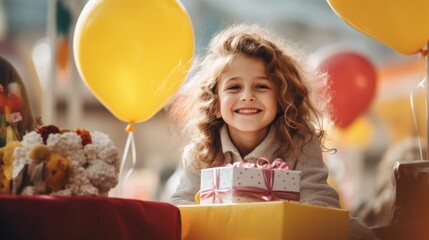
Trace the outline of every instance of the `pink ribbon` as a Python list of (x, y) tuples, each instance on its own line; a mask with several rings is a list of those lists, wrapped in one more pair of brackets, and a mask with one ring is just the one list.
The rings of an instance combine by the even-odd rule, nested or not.
[(229, 189), (220, 189), (219, 184), (220, 186), (220, 179), (219, 175), (220, 169), (218, 168), (214, 168), (213, 171), (212, 188), (207, 190), (204, 190), (200, 192), (200, 199), (204, 199), (213, 198), (212, 203), (223, 203), (221, 195), (224, 195), (229, 192)]
[(232, 164), (227, 164), (226, 166), (242, 167), (249, 168), (255, 168), (272, 169), (287, 170), (289, 169), (289, 165), (281, 159), (277, 158), (270, 164), (267, 158), (263, 157), (258, 158), (255, 164), (247, 160), (244, 160), (239, 162), (235, 162)]
[[(227, 166), (239, 167), (250, 168), (259, 168), (263, 171), (264, 181), (267, 189), (260, 188), (256, 187), (244, 186), (246, 187), (238, 186), (232, 188), (219, 189), (219, 183), (220, 179), (219, 174), (220, 168), (213, 169), (213, 184), (212, 189), (205, 190), (200, 192), (200, 199), (205, 199), (212, 198), (212, 203), (223, 203), (221, 195), (226, 195), (227, 193), (231, 193), (235, 196), (247, 197), (267, 201), (286, 199), (298, 201), (300, 196), (299, 192), (281, 191), (273, 191), (274, 177), (274, 169), (289, 170), (289, 165), (279, 158), (275, 159), (271, 164), (269, 162), (266, 158), (260, 157), (255, 164), (245, 160), (240, 162), (235, 162), (232, 164), (228, 164)], [(263, 162), (262, 164), (259, 162)]]

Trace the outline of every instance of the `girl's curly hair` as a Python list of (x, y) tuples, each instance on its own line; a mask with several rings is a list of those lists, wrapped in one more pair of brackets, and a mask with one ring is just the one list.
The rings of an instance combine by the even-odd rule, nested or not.
[(198, 65), (194, 65), (194, 74), (188, 84), (188, 91), (193, 93), (192, 103), (188, 113), (192, 114), (187, 123), (188, 129), (192, 130), (190, 141), (194, 142), (194, 147), (191, 152), (196, 168), (220, 166), (226, 164), (221, 151), (220, 130), (225, 121), (216, 118), (215, 114), (219, 104), (217, 93), (217, 87), (221, 74), (230, 63), (233, 56), (238, 54), (263, 60), (266, 66), (266, 70), (270, 81), (274, 82), (276, 95), (279, 107), (278, 114), (273, 124), (278, 131), (279, 138), (284, 142), (281, 152), (288, 152), (289, 157), (297, 159), (302, 155), (304, 146), (316, 136), (322, 142), (324, 137), (323, 122), (321, 117), (329, 102), (326, 85), (326, 78), (323, 74), (307, 76), (302, 67), (300, 53), (293, 44), (285, 42), (268, 31), (256, 25), (234, 25), (217, 34), (210, 43), (206, 57)]

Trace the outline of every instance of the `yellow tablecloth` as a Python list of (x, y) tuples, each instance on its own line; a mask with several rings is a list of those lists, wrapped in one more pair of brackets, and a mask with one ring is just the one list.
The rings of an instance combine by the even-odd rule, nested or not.
[(305, 205), (293, 202), (279, 201), (273, 202), (262, 202), (231, 204), (197, 205), (185, 206), (179, 206), (181, 215), (182, 229), (182, 240), (230, 240), (276, 240), (285, 239), (289, 240), (324, 239), (332, 239), (339, 240), (348, 238), (348, 211), (344, 210)]

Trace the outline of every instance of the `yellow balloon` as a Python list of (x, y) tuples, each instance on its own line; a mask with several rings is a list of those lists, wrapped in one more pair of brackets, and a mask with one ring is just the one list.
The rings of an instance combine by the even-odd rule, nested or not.
[(403, 54), (415, 54), (425, 46), (429, 40), (429, 29), (427, 26), (427, 14), (429, 7), (429, 0), (327, 0), (332, 9), (344, 20), (354, 28), (379, 41), (391, 48)]
[(106, 107), (119, 119), (126, 122), (139, 122), (147, 120), (160, 110), (171, 97), (178, 90), (185, 79), (190, 66), (194, 52), (194, 37), (192, 25), (189, 16), (181, 3), (175, 0), (92, 0), (87, 3), (79, 17), (74, 35), (74, 56), (79, 71), (84, 81), (95, 96)]
[(371, 141), (374, 137), (374, 132), (375, 132), (373, 124), (369, 118), (368, 120), (368, 118), (364, 116), (357, 119), (347, 128), (343, 130), (340, 139), (343, 144), (348, 145), (349, 145), (361, 148), (367, 147), (371, 142)]

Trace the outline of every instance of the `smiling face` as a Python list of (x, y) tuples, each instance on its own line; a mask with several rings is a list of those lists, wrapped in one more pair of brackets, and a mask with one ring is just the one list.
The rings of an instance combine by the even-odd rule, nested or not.
[(265, 136), (268, 130), (269, 126), (275, 118), (277, 113), (277, 103), (275, 91), (273, 83), (269, 81), (264, 62), (260, 59), (248, 57), (241, 55), (237, 55), (232, 58), (231, 63), (222, 74), (218, 86), (218, 92), (220, 106), (215, 116), (219, 118), (222, 117), (228, 126), (229, 131), (231, 135), (246, 133), (252, 133)]

